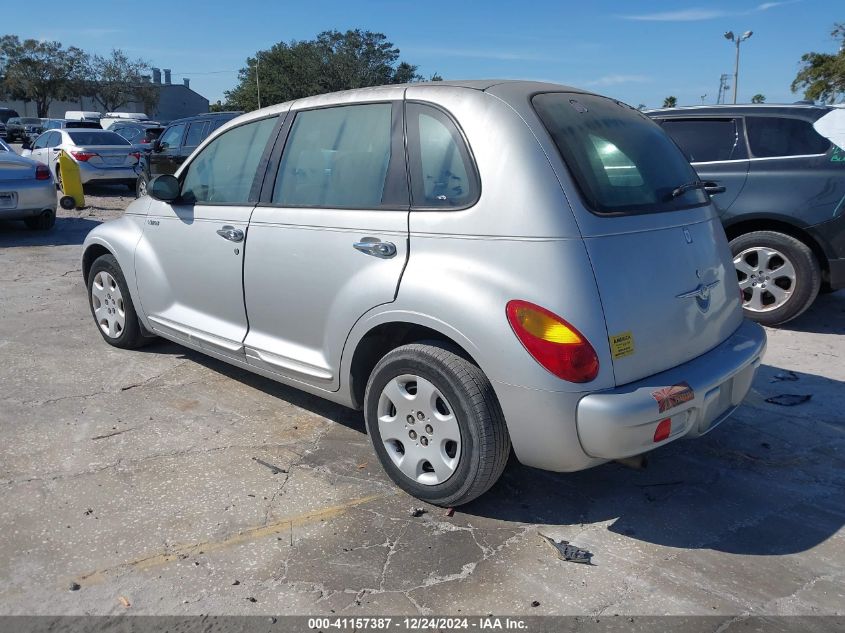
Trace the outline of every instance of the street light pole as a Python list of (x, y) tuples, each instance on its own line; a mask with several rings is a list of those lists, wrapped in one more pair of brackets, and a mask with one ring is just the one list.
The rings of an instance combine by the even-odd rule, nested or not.
[(730, 41), (735, 42), (736, 51), (734, 80), (733, 97), (733, 103), (737, 104), (738, 81), (740, 50), (740, 44), (751, 37), (753, 33), (752, 31), (747, 31), (740, 36), (735, 36), (732, 31), (728, 31), (724, 35), (725, 38)]
[(261, 99), (260, 88), (259, 73), (260, 61), (260, 57), (257, 53), (256, 58), (256, 83), (257, 95), (258, 109), (261, 109)]

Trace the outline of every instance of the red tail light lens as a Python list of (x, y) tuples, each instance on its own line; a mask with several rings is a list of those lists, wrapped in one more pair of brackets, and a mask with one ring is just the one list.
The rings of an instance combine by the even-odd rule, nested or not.
[(526, 349), (537, 362), (554, 375), (570, 382), (579, 383), (591, 382), (597, 376), (599, 369), (599, 359), (593, 347), (577, 329), (560, 317), (541, 307), (526, 301), (512, 300), (507, 305), (506, 310), (508, 321), (517, 337)]
[(660, 421), (657, 426), (654, 434), (653, 439), (655, 443), (661, 442), (669, 437), (671, 433), (671, 418), (667, 418)]
[(49, 180), (51, 176), (49, 169), (46, 165), (42, 164), (38, 164), (36, 168), (35, 176), (36, 180)]
[(71, 151), (70, 154), (77, 160), (81, 162), (86, 162), (90, 159), (98, 155), (92, 152), (78, 151)]
[(135, 158), (136, 160), (140, 160), (141, 155), (140, 152), (132, 152), (134, 153), (130, 153), (129, 156)]

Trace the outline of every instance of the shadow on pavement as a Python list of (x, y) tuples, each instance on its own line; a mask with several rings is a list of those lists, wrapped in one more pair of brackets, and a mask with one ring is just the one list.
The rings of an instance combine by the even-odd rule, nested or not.
[[(613, 463), (574, 473), (552, 473), (521, 466), (513, 456), (501, 480), (484, 496), (460, 509), (461, 513), (515, 523), (536, 523), (550, 527), (608, 522), (608, 530), (633, 539), (676, 548), (714, 550), (738, 554), (782, 555), (805, 551), (827, 540), (845, 524), (845, 450), (845, 418), (823, 401), (830, 395), (845, 392), (844, 383), (818, 376), (794, 372), (798, 380), (783, 383), (772, 379), (786, 370), (764, 365), (755, 382), (755, 390), (734, 416), (699, 440), (675, 442), (651, 454), (648, 468), (638, 471)], [(171, 343), (159, 342), (142, 349), (149, 353), (180, 354), (224, 375), (360, 433), (366, 433), (362, 414)], [(791, 408), (765, 402), (765, 396), (789, 392), (809, 391), (815, 394), (812, 401)]]
[(8, 247), (81, 245), (89, 232), (101, 222), (85, 218), (77, 218), (57, 217), (55, 226), (51, 229), (46, 231), (37, 231), (28, 229), (23, 222), (5, 221), (0, 221), (0, 248)]
[(797, 318), (778, 327), (778, 329), (813, 333), (836, 334), (845, 334), (845, 289), (834, 293), (820, 294), (808, 310)]

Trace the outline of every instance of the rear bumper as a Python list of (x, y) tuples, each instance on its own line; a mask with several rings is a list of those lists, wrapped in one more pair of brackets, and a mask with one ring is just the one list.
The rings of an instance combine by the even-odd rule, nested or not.
[(14, 208), (0, 208), (0, 219), (11, 220), (23, 219), (39, 215), (46, 210), (56, 211), (57, 203), (56, 190), (53, 179), (43, 181), (12, 181), (0, 182), (0, 192), (14, 194), (16, 202)]
[[(748, 392), (765, 350), (766, 339), (763, 327), (745, 319), (739, 328), (718, 347), (684, 364), (625, 386), (590, 393), (546, 391), (494, 381), (493, 385), (504, 413), (515, 454), (524, 465), (557, 472), (568, 472), (586, 469), (608, 461), (643, 453), (682, 437), (696, 437), (715, 427), (739, 405)], [(694, 392), (691, 399), (661, 413), (653, 392), (685, 381)], [(673, 419), (671, 433), (664, 441), (654, 442), (654, 433), (659, 422), (669, 416)]]
[(135, 167), (102, 167), (92, 166), (84, 162), (79, 162), (81, 183), (85, 184), (92, 183), (126, 182), (135, 181), (139, 173)]
[[(763, 328), (747, 319), (734, 334), (720, 345), (706, 354), (675, 368), (619, 388), (586, 396), (580, 400), (577, 410), (577, 431), (582, 448), (588, 456), (608, 460), (640, 454), (682, 437), (699, 437), (726, 419), (741, 403), (749, 391), (766, 346), (766, 336)], [(657, 392), (682, 384), (689, 386), (676, 388), (681, 397), (664, 402), (667, 407), (661, 412), (659, 404), (663, 394)], [(671, 420), (669, 436), (655, 442), (657, 425), (667, 419)]]

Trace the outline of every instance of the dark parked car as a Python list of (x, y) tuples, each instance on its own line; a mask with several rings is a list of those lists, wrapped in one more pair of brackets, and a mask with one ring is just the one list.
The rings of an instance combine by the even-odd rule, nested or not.
[(4, 123), (4, 127), (9, 118), (15, 117), (19, 117), (18, 112), (12, 109), (6, 108), (0, 108), (0, 123)]
[(43, 130), (43, 124), (42, 119), (33, 117), (10, 117), (6, 123), (7, 131), (7, 141), (11, 143), (20, 140), (39, 135)]
[(696, 170), (701, 181), (712, 181), (726, 190), (714, 198), (730, 242), (747, 316), (765, 325), (777, 325), (796, 317), (807, 309), (821, 290), (833, 290), (845, 287), (845, 151), (814, 130), (813, 123), (832, 110), (828, 106), (796, 105), (751, 105), (705, 106), (665, 109), (647, 112), (676, 142)]
[(165, 128), (158, 124), (149, 124), (130, 121), (122, 121), (111, 124), (108, 129), (120, 135), (133, 144), (145, 150), (151, 150), (155, 142), (160, 136)]
[(142, 157), (141, 172), (137, 182), (136, 192), (138, 197), (146, 195), (147, 183), (155, 176), (165, 174), (173, 174), (185, 160), (210, 133), (229, 121), (239, 116), (243, 112), (221, 112), (202, 114), (172, 121), (164, 130), (152, 147), (151, 151)]

